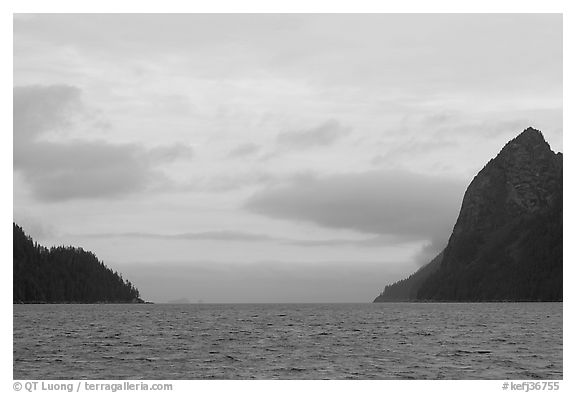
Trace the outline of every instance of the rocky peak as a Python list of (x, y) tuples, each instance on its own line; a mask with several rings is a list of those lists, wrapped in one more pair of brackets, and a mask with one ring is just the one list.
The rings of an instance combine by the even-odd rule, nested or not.
[(551, 206), (558, 193), (558, 188), (562, 188), (562, 162), (561, 155), (557, 155), (553, 152), (540, 131), (530, 127), (505, 145), (498, 155), (487, 164), (472, 181), (465, 194), (461, 211), (454, 230), (454, 234), (472, 231), (476, 233), (489, 231), (493, 230), (517, 216), (528, 213), (533, 213)]
[(548, 143), (546, 142), (542, 133), (538, 130), (532, 127), (529, 127), (526, 129), (515, 138), (510, 141), (505, 145), (516, 144), (522, 144), (526, 146), (530, 146), (545, 145), (549, 147)]
[(439, 257), (408, 278), (388, 287), (375, 301), (406, 299), (465, 301), (540, 300), (562, 301), (562, 175), (562, 154), (553, 152), (539, 130), (528, 128), (506, 144), (497, 156), (491, 160), (476, 176), (466, 190), (459, 215), (448, 244)]
[(537, 169), (542, 166), (546, 166), (547, 161), (555, 160), (555, 155), (539, 130), (529, 127), (516, 137), (507, 143), (496, 158), (504, 165), (512, 169), (519, 167)]

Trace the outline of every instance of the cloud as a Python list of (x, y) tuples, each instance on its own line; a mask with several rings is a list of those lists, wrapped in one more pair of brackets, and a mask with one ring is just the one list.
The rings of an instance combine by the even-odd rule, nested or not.
[(441, 238), (440, 237), (432, 239), (421, 247), (416, 254), (413, 259), (417, 265), (422, 266), (428, 263), (440, 253), (446, 246), (448, 242), (448, 238)]
[(174, 144), (167, 146), (161, 146), (153, 148), (146, 152), (147, 157), (153, 162), (158, 162), (158, 163), (175, 161), (181, 159), (189, 159), (194, 156), (194, 152), (191, 146), (182, 144)]
[(31, 20), (15, 19), (14, 34), (18, 49), (31, 41), (30, 47), (73, 48), (80, 52), (95, 52), (116, 62), (135, 56), (154, 62), (176, 53), (183, 57), (182, 48), (187, 48), (191, 59), (183, 62), (183, 66), (193, 70), (194, 75), (207, 76), (220, 80), (238, 75), (251, 75), (265, 66), (278, 74), (297, 79), (304, 77), (317, 84), (321, 82), (327, 86), (366, 86), (375, 90), (413, 92), (418, 96), (466, 90), (486, 91), (509, 95), (520, 89), (539, 92), (551, 86), (561, 92), (562, 80), (562, 14), (545, 14), (457, 15), (451, 14), (400, 15), (392, 14), (318, 14), (302, 15), (230, 14), (198, 15), (108, 14), (51, 14), (38, 16)]
[(469, 121), (442, 125), (435, 130), (435, 135), (440, 138), (452, 138), (459, 135), (469, 135), (480, 136), (486, 138), (493, 138), (502, 136), (507, 138), (516, 134), (520, 130), (527, 128), (531, 124), (527, 124), (526, 117), (522, 118), (503, 119), (493, 120)]
[(324, 227), (356, 230), (360, 232), (395, 238), (397, 242), (423, 240), (435, 243), (447, 239), (456, 219), (465, 187), (463, 182), (451, 179), (434, 177), (399, 171), (372, 171), (363, 173), (343, 174), (324, 177), (301, 178), (285, 186), (266, 189), (253, 195), (245, 204), (245, 208), (252, 212), (273, 218), (293, 220), (313, 223)]
[(286, 132), (280, 133), (277, 137), (277, 143), (279, 147), (286, 149), (303, 149), (317, 147), (329, 146), (350, 133), (350, 129), (341, 125), (340, 123), (334, 120), (330, 120), (314, 128), (298, 131)]
[(428, 154), (438, 154), (439, 151), (452, 148), (458, 145), (455, 141), (445, 136), (435, 136), (437, 137), (427, 139), (420, 137), (420, 139), (413, 137), (409, 140), (405, 142), (402, 142), (386, 153), (377, 155), (370, 161), (373, 165), (377, 166), (385, 164), (392, 164), (400, 158), (407, 157), (420, 156)]
[(13, 92), (13, 101), (14, 135), (15, 143), (20, 142), (29, 142), (34, 140), (43, 132), (55, 130), (69, 126), (71, 118), (78, 110), (81, 106), (80, 95), (80, 90), (76, 87), (64, 85), (58, 85), (46, 86), (35, 85), (31, 86), (26, 86), (14, 87)]
[(231, 241), (253, 242), (270, 241), (276, 242), (282, 240), (268, 235), (267, 235), (236, 231), (223, 230), (221, 231), (193, 232), (188, 233), (166, 234), (139, 232), (109, 233), (84, 234), (77, 236), (95, 238), (136, 238), (145, 239), (168, 240), (200, 240)]
[(257, 153), (260, 149), (261, 148), (257, 145), (252, 143), (247, 143), (240, 145), (233, 149), (228, 153), (228, 157), (231, 158), (240, 158), (252, 155)]
[(249, 187), (260, 186), (274, 184), (280, 181), (284, 177), (264, 171), (254, 171), (252, 172), (246, 172), (231, 174), (219, 174), (191, 179), (186, 185), (178, 184), (176, 187), (180, 189), (195, 191), (220, 193), (240, 190)]
[(274, 236), (263, 234), (230, 230), (220, 230), (218, 231), (190, 232), (171, 234), (166, 234), (146, 232), (99, 233), (80, 234), (72, 235), (84, 238), (118, 238), (139, 239), (162, 240), (189, 241), (204, 241), (243, 242), (258, 242), (273, 243), (305, 247), (383, 247), (394, 243), (394, 239), (386, 236), (372, 236), (360, 239), (337, 239), (305, 240)]
[(52, 143), (34, 143), (27, 147), (24, 153), (14, 157), (14, 165), (16, 169), (21, 171), (35, 195), (41, 199), (51, 201), (84, 198), (96, 198), (117, 196), (143, 189), (153, 174), (146, 161), (141, 159), (144, 154), (142, 150), (132, 145), (116, 145), (103, 142), (75, 142), (66, 144)]
[(40, 241), (52, 238), (56, 236), (58, 232), (55, 226), (49, 223), (39, 219), (35, 216), (24, 210), (15, 209), (13, 215), (15, 223), (24, 229), (24, 231), (36, 241)]
[(191, 156), (192, 152), (190, 147), (179, 144), (146, 149), (137, 144), (120, 144), (103, 141), (91, 141), (72, 139), (66, 142), (44, 141), (41, 137), (47, 132), (71, 127), (72, 120), (82, 106), (80, 90), (72, 86), (58, 85), (56, 86), (27, 86), (14, 88), (14, 169), (21, 174), (37, 198), (47, 201), (57, 201), (88, 198), (104, 198), (124, 195), (145, 189), (153, 180), (161, 176), (157, 171), (156, 165)]

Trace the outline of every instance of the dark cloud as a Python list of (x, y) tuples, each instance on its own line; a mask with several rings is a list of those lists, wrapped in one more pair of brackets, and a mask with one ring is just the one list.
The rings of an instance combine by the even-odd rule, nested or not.
[(252, 143), (247, 143), (240, 145), (233, 149), (228, 153), (228, 157), (231, 158), (239, 158), (249, 156), (257, 153), (260, 149), (261, 148), (257, 145)]
[(77, 142), (64, 144), (50, 143), (33, 143), (14, 157), (14, 163), (15, 169), (19, 170), (30, 185), (33, 192), (39, 199), (54, 201), (81, 198), (94, 198), (116, 196), (143, 189), (152, 175), (146, 161), (140, 159), (143, 152), (134, 146), (130, 145), (115, 145), (103, 142)]
[(146, 149), (136, 144), (117, 144), (101, 141), (71, 140), (67, 142), (53, 142), (42, 140), (41, 136), (47, 132), (69, 127), (82, 104), (80, 98), (80, 90), (72, 86), (59, 85), (14, 87), (14, 168), (28, 184), (36, 197), (43, 200), (54, 201), (83, 198), (98, 198), (119, 196), (144, 189), (158, 174), (155, 165), (185, 157), (190, 157), (192, 153), (189, 147), (182, 145), (176, 145)]
[(330, 120), (314, 128), (298, 131), (280, 133), (277, 137), (277, 143), (279, 147), (287, 149), (302, 149), (314, 147), (329, 146), (350, 133), (350, 129), (341, 125), (340, 123), (334, 120)]
[(367, 173), (344, 174), (325, 177), (314, 177), (302, 178), (288, 185), (267, 189), (256, 194), (246, 202), (245, 207), (250, 211), (274, 218), (311, 222), (325, 227), (347, 229), (394, 238), (399, 242), (413, 240), (429, 241), (436, 244), (447, 239), (456, 219), (465, 187), (465, 182), (443, 178), (438, 178), (398, 171), (372, 171)]

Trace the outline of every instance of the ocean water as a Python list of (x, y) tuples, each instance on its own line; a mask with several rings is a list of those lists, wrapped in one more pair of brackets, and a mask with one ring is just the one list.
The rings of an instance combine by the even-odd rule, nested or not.
[(13, 305), (13, 379), (562, 379), (562, 303), (485, 303), (481, 304), (443, 303), (384, 303), (380, 304), (267, 304), (115, 305)]

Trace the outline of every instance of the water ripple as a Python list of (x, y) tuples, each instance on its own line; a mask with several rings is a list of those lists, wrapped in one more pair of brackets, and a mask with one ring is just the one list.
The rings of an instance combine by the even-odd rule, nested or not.
[(138, 305), (14, 305), (14, 379), (562, 379), (562, 303), (431, 304), (362, 304)]

